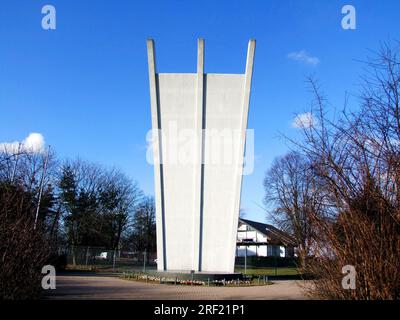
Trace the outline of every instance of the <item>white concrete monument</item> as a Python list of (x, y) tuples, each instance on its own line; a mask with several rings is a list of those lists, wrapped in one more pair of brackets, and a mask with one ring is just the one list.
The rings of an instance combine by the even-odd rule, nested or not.
[(255, 47), (255, 40), (249, 40), (245, 74), (204, 74), (204, 40), (198, 39), (197, 73), (156, 73), (154, 40), (147, 40), (152, 124), (152, 145), (154, 158), (158, 271), (186, 271), (222, 273), (233, 273), (240, 202), (245, 142)]

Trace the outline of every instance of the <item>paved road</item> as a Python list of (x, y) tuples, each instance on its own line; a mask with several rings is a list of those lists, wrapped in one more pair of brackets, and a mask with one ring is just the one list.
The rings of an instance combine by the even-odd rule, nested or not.
[(184, 299), (195, 300), (234, 299), (272, 299), (277, 300), (288, 299), (292, 300), (307, 299), (298, 281), (287, 280), (285, 281), (274, 281), (274, 284), (266, 286), (242, 287), (209, 287), (164, 285), (131, 281), (121, 279), (107, 275), (61, 275), (57, 276), (57, 289), (51, 291), (46, 298), (51, 299), (126, 299), (141, 300), (152, 299), (173, 300)]

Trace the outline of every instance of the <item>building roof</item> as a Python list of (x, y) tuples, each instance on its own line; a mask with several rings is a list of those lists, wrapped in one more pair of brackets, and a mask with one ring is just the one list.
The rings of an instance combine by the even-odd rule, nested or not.
[(296, 246), (296, 242), (294, 238), (292, 236), (285, 232), (277, 228), (272, 225), (258, 222), (240, 218), (239, 221), (250, 226), (252, 228), (266, 236), (269, 240), (270, 243), (275, 244), (281, 244), (293, 246)]

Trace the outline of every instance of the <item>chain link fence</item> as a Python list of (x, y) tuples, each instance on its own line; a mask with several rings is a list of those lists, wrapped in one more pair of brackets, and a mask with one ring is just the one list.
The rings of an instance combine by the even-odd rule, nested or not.
[[(58, 254), (64, 256), (67, 264), (67, 269), (72, 270), (81, 270), (111, 272), (142, 272), (156, 270), (157, 266), (156, 252), (139, 252), (114, 249), (103, 247), (84, 246), (74, 247), (59, 247)], [(246, 270), (253, 269), (252, 272), (254, 272), (261, 268), (265, 270), (271, 269), (271, 274), (278, 275), (280, 269), (296, 268), (298, 264), (297, 258), (265, 257), (236, 257), (235, 262), (235, 271), (246, 272)]]
[(59, 249), (59, 253), (65, 255), (68, 269), (92, 270), (107, 271), (116, 271), (120, 272), (154, 270), (157, 268), (156, 253), (127, 251), (102, 247), (95, 247), (89, 246), (85, 247), (79, 246), (81, 247), (67, 247)]

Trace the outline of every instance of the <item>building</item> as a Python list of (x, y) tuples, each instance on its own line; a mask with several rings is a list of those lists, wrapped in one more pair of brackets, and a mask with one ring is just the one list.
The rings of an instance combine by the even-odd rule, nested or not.
[(268, 256), (289, 257), (295, 256), (295, 252), (296, 242), (289, 234), (271, 225), (262, 223), (240, 218), (239, 221), (237, 236), (237, 242), (236, 257), (247, 256), (253, 256), (264, 257)]

